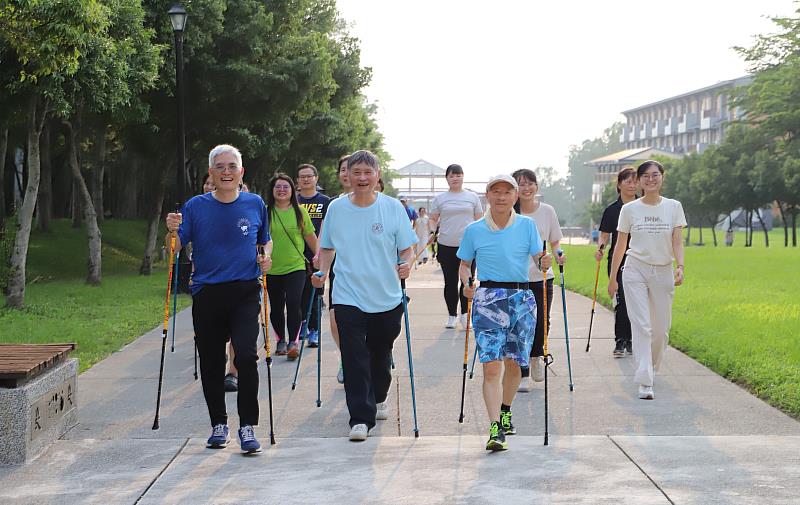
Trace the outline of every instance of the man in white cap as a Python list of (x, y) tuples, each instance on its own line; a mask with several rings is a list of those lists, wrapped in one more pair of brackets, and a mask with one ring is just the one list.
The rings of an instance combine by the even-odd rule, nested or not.
[[(549, 268), (552, 262), (551, 257), (542, 253), (542, 242), (533, 219), (514, 213), (513, 207), (518, 195), (518, 184), (510, 175), (503, 174), (491, 178), (486, 187), (486, 196), (489, 207), (483, 218), (467, 226), (457, 254), (461, 260), (459, 275), (464, 287), (464, 296), (474, 300), (472, 308), (472, 323), (484, 376), (483, 389), (484, 399), (491, 424), (486, 450), (498, 451), (507, 449), (506, 435), (514, 434), (515, 430), (511, 421), (511, 406), (521, 379), (521, 367), (527, 367), (536, 324), (536, 303), (528, 282), (529, 257), (539, 262), (540, 268)], [(472, 260), (477, 263), (479, 287), (469, 286)]]

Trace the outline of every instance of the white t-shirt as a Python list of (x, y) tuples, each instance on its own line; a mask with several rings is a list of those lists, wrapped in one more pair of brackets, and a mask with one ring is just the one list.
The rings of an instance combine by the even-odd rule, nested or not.
[(415, 231), (418, 238), (423, 242), (427, 243), (429, 230), (428, 225), (430, 219), (426, 214), (424, 217), (420, 217), (416, 220), (415, 225)]
[[(538, 208), (532, 213), (521, 214), (534, 220), (541, 238), (549, 243), (560, 241), (563, 236), (555, 209), (551, 205), (544, 203), (540, 203)], [(531, 258), (529, 266), (528, 279), (532, 282), (542, 281), (542, 274), (538, 267), (538, 262)], [(550, 279), (554, 278), (554, 272), (552, 266), (547, 273), (547, 278)], [(548, 253), (555, 254), (555, 250)]]
[(458, 192), (449, 191), (436, 196), (431, 204), (430, 214), (439, 215), (439, 228), (438, 243), (450, 247), (459, 247), (466, 226), (475, 220), (475, 216), (484, 214), (479, 198), (476, 193), (466, 190)]
[(630, 234), (630, 239), (628, 255), (648, 264), (657, 266), (670, 265), (674, 258), (672, 243), (672, 233), (675, 228), (688, 226), (681, 203), (676, 200), (662, 197), (661, 202), (656, 205), (645, 204), (641, 198), (623, 205), (620, 214), (617, 231)]

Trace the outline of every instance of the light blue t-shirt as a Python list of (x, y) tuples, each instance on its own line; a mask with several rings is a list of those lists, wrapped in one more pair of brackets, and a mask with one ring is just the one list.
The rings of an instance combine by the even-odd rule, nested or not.
[(476, 259), (477, 275), (479, 281), (491, 280), (497, 282), (528, 282), (528, 269), (530, 256), (538, 254), (542, 251), (542, 241), (534, 221), (526, 216), (517, 215), (513, 224), (509, 227), (496, 231), (490, 229), (484, 218), (472, 223), (467, 226), (459, 248), (456, 254), (461, 260), (468, 261)]
[(397, 200), (379, 193), (375, 202), (368, 207), (360, 207), (353, 204), (348, 197), (338, 198), (331, 202), (322, 226), (321, 248), (336, 250), (336, 260), (334, 266), (335, 281), (331, 303), (354, 306), (367, 313), (385, 312), (397, 307), (402, 301), (402, 291), (396, 269), (398, 261), (398, 252), (408, 248), (418, 241), (402, 204)]

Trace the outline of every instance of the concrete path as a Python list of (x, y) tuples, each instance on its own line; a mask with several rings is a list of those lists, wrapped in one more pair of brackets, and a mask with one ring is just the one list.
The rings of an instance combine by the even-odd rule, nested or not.
[[(396, 375), (390, 395), (390, 420), (380, 422), (366, 443), (349, 443), (344, 390), (336, 383), (337, 353), (327, 330), (323, 337), (321, 407), (316, 407), (316, 350), (306, 350), (296, 391), (290, 389), (295, 363), (276, 357), (272, 370), (277, 445), (269, 447), (266, 370), (261, 360), (261, 424), (256, 432), (265, 448), (260, 455), (242, 457), (235, 441), (225, 450), (204, 449), (209, 426), (199, 382), (194, 380), (190, 311), (180, 313), (175, 352), (167, 355), (160, 430), (152, 431), (160, 348), (160, 329), (156, 328), (79, 377), (79, 425), (36, 461), (24, 467), (0, 469), (0, 503), (26, 504), (63, 503), (133, 504), (190, 503), (338, 503), (481, 504), (486, 503), (787, 504), (800, 502), (800, 424), (673, 349), (669, 349), (651, 401), (637, 400), (631, 358), (613, 359), (613, 315), (599, 306), (595, 319), (590, 353), (585, 352), (591, 300), (567, 293), (574, 392), (570, 392), (560, 293), (557, 287), (552, 316), (551, 352), (555, 358), (550, 379), (550, 445), (544, 447), (543, 386), (517, 396), (513, 409), (518, 435), (509, 438), (510, 451), (490, 455), (483, 450), (488, 422), (482, 399), (480, 365), (473, 380), (468, 380), (464, 424), (458, 424), (465, 331), (443, 328), (446, 313), (441, 295), (441, 273), (435, 265), (425, 265), (409, 281), (412, 341), (420, 438), (414, 438), (408, 362), (404, 333), (395, 344)], [(235, 394), (227, 394), (232, 430), (238, 428)]]

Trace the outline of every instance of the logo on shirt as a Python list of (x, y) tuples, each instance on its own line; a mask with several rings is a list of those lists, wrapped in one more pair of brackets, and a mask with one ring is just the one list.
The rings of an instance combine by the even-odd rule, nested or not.
[(373, 224), (371, 228), (372, 232), (376, 234), (382, 234), (384, 229), (382, 224), (380, 223), (373, 223)]
[(249, 220), (246, 218), (242, 218), (238, 220), (237, 226), (242, 233), (243, 236), (247, 236), (249, 232), (249, 229), (251, 225)]

